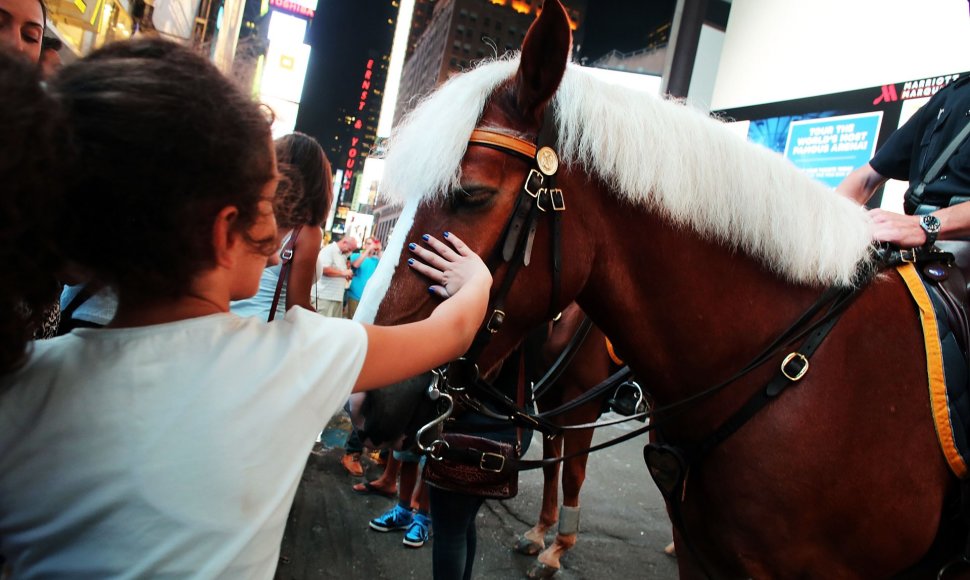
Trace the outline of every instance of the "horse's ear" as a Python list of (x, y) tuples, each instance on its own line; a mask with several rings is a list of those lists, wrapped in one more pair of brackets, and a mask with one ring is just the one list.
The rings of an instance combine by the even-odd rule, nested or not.
[(546, 0), (540, 13), (529, 29), (523, 42), (519, 69), (516, 76), (516, 98), (519, 111), (531, 118), (537, 118), (538, 114), (555, 93), (562, 79), (571, 50), (572, 36), (568, 17), (559, 0)]

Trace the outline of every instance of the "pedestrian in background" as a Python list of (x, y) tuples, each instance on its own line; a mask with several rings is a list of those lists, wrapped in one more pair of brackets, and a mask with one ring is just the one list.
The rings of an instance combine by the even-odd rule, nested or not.
[(382, 254), (382, 248), (381, 241), (374, 237), (368, 237), (364, 242), (362, 249), (358, 252), (352, 253), (350, 257), (351, 268), (353, 272), (353, 277), (347, 290), (347, 310), (346, 317), (352, 319), (362, 296), (367, 283), (376, 269)]
[(351, 236), (346, 236), (337, 241), (332, 242), (320, 252), (317, 266), (322, 275), (316, 285), (317, 291), (317, 312), (325, 316), (339, 318), (343, 316), (344, 300), (347, 284), (353, 277), (353, 272), (348, 263), (350, 254), (358, 248), (358, 241)]
[(298, 132), (281, 137), (274, 142), (279, 172), (282, 177), (277, 188), (274, 213), (281, 240), (279, 250), (281, 260), (290, 263), (285, 270), (282, 262), (264, 268), (257, 294), (244, 300), (234, 301), (231, 306), (232, 311), (241, 316), (255, 316), (267, 320), (275, 300), (277, 304), (273, 318), (282, 318), (287, 310), (296, 306), (314, 311), (310, 293), (315, 282), (318, 257), (322, 240), (322, 225), (330, 204), (332, 185), (332, 178), (330, 165), (322, 148), (314, 138)]

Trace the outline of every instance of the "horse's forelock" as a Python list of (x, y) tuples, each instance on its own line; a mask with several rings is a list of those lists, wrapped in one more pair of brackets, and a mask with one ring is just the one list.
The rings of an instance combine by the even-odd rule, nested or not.
[(400, 259), (406, 242), (413, 226), (415, 216), (420, 200), (412, 199), (403, 207), (377, 267), (365, 287), (361, 300), (355, 313), (353, 319), (365, 323), (374, 323), (380, 305), (386, 295)]
[(411, 112), (391, 135), (381, 187), (381, 196), (385, 199), (398, 200), (425, 199), (444, 195), (458, 185), (460, 177), (460, 163), (466, 149), (468, 137), (476, 126), (488, 99), (496, 87), (512, 76), (517, 68), (517, 56), (485, 62), (468, 72), (457, 75), (428, 96)]

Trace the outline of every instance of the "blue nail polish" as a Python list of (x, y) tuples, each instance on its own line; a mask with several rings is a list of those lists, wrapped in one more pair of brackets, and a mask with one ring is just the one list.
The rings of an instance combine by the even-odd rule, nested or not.
[(412, 243), (409, 243), (408, 246), (409, 249), (412, 250), (416, 249), (416, 244)]
[(443, 235), (446, 239), (447, 238), (450, 236), (450, 232), (447, 232), (447, 231), (443, 233)]
[(423, 236), (422, 234), (422, 238), (424, 241), (428, 241), (430, 237), (428, 234), (424, 234)]
[(407, 262), (409, 265), (413, 265), (414, 264), (414, 260), (410, 258), (407, 261)]

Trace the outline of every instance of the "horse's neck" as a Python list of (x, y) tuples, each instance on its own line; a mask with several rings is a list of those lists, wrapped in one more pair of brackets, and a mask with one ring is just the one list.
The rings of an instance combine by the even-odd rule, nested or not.
[(620, 353), (649, 384), (658, 401), (677, 400), (719, 382), (742, 367), (794, 321), (822, 290), (788, 285), (751, 258), (701, 238), (691, 230), (673, 227), (653, 213), (624, 206), (606, 207), (610, 226), (599, 229), (604, 233), (595, 250), (591, 276), (578, 302), (606, 333)]

